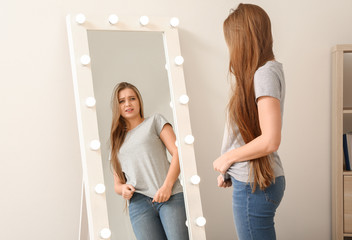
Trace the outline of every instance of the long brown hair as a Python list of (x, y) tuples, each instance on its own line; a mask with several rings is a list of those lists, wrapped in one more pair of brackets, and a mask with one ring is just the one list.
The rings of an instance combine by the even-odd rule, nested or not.
[(138, 89), (133, 85), (129, 83), (125, 82), (121, 82), (115, 86), (112, 97), (111, 101), (112, 111), (112, 122), (110, 136), (111, 158), (111, 164), (115, 172), (121, 181), (122, 183), (126, 183), (125, 177), (122, 171), (121, 165), (118, 159), (117, 155), (125, 139), (127, 132), (127, 124), (125, 119), (121, 116), (119, 102), (119, 94), (121, 90), (128, 88), (133, 90), (136, 94), (139, 101), (140, 107), (140, 116), (144, 119), (143, 101), (140, 93)]
[[(274, 60), (274, 55), (272, 49), (273, 43), (270, 19), (264, 10), (258, 6), (250, 4), (243, 4), (241, 3), (227, 18), (224, 22), (223, 27), (225, 39), (228, 46), (230, 55), (229, 70), (235, 77), (236, 81), (232, 83), (232, 93), (228, 105), (228, 111), (229, 123), (235, 135), (237, 135), (234, 125), (238, 125), (238, 130), (246, 144), (261, 135), (258, 113), (254, 90), (254, 75), (257, 69), (265, 64), (268, 60)], [(257, 184), (263, 190), (271, 184), (275, 179), (274, 173), (270, 163), (270, 156), (264, 156), (250, 161), (250, 178), (253, 177), (252, 190), (255, 191)]]

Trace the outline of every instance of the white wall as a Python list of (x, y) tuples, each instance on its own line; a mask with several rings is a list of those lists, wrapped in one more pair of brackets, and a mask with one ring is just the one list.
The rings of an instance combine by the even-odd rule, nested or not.
[[(218, 157), (224, 125), (224, 113), (228, 95), (227, 68), (227, 52), (222, 33), (222, 23), (231, 8), (237, 6), (238, 1), (182, 0), (175, 1), (167, 0), (138, 0), (128, 1), (114, 0), (96, 1), (42, 0), (24, 1), (14, 0), (2, 3), (0, 14), (1, 43), (0, 48), (0, 98), (1, 102), (0, 147), (0, 188), (2, 192), (0, 199), (0, 239), (77, 239), (78, 231), (81, 179), (80, 157), (65, 22), (65, 15), (70, 12), (94, 13), (99, 12), (108, 14), (115, 12), (120, 15), (178, 16), (181, 21), (179, 32), (182, 52), (185, 59), (184, 67), (187, 88), (190, 100), (192, 126), (196, 141), (195, 148), (199, 173), (202, 178), (201, 189), (204, 214), (207, 219), (207, 239), (233, 239), (234, 230), (231, 212), (231, 190), (216, 189), (216, 174), (212, 169), (212, 161)], [(352, 43), (352, 34), (350, 30), (352, 2), (348, 0), (328, 0), (290, 1), (258, 0), (249, 2), (261, 5), (270, 15), (273, 25), (275, 51), (277, 59), (283, 63), (286, 76), (287, 90), (282, 144), (280, 150), (287, 178), (287, 191), (277, 214), (276, 225), (279, 239), (330, 239), (331, 231), (330, 189), (331, 185), (330, 157), (331, 57), (330, 51), (333, 44)]]

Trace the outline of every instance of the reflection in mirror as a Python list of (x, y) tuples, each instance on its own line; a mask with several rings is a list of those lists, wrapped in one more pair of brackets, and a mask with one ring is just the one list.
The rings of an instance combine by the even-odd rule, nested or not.
[[(154, 17), (150, 17), (150, 22), (146, 25), (141, 25), (136, 16), (119, 16), (115, 21), (104, 14), (84, 15), (76, 13), (72, 16), (67, 14), (66, 19), (75, 99), (82, 165), (82, 180), (80, 232), (89, 234), (90, 239), (94, 239), (99, 235), (102, 239), (134, 239), (128, 215), (123, 212), (124, 206), (123, 200), (114, 193), (112, 174), (109, 161), (109, 131), (111, 120), (110, 100), (113, 89), (117, 82), (124, 81), (130, 82), (138, 87), (142, 93), (145, 104), (145, 112), (147, 116), (157, 112), (163, 114), (173, 126), (177, 139), (180, 167), (182, 169), (184, 201), (186, 210), (188, 231), (190, 239), (205, 240), (204, 220), (202, 209), (193, 144), (194, 140), (191, 129), (187, 94), (183, 71), (183, 60), (180, 49), (177, 25), (169, 19)], [(145, 45), (148, 38), (157, 38), (152, 41), (157, 47)], [(107, 184), (105, 193), (96, 190), (97, 186), (105, 187), (103, 183)], [(119, 34), (123, 35), (114, 40), (113, 34)], [(170, 99), (173, 105), (171, 118)], [(85, 216), (88, 224), (88, 229), (85, 228)], [(118, 42), (126, 36), (125, 42)], [(127, 37), (136, 34), (132, 39)], [(110, 226), (113, 232), (110, 237)], [(94, 42), (96, 38), (102, 42)], [(138, 48), (145, 46), (143, 51)], [(132, 49), (126, 51), (129, 45)], [(146, 67), (140, 66), (147, 63)], [(165, 61), (167, 67), (165, 71)]]
[(88, 30), (88, 37), (94, 92), (98, 122), (99, 136), (101, 144), (101, 150), (103, 166), (109, 222), (110, 227), (112, 234), (111, 239), (135, 239), (127, 211), (125, 211), (125, 200), (114, 191), (114, 181), (109, 153), (109, 140), (112, 117), (111, 102), (111, 97), (116, 84), (122, 82), (128, 82), (137, 87), (140, 92), (143, 99), (144, 111), (144, 116), (148, 117), (158, 113), (162, 115), (173, 125), (172, 109), (170, 107), (170, 93), (167, 72), (165, 68), (166, 63), (162, 32), (109, 31), (95, 30)]

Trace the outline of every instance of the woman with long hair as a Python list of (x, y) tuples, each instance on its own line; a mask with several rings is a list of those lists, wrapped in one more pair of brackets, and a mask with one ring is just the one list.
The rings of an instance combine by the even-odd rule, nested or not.
[[(129, 201), (129, 214), (134, 232), (138, 240), (161, 240), (165, 239), (174, 240), (181, 240), (188, 239), (188, 231), (185, 224), (186, 216), (182, 187), (178, 179), (180, 172), (178, 151), (175, 145), (176, 138), (171, 125), (162, 115), (158, 114), (148, 117), (144, 117), (143, 104), (141, 94), (135, 86), (126, 82), (121, 82), (115, 87), (112, 98), (112, 109), (113, 115), (110, 135), (111, 155), (111, 162), (114, 173), (114, 183), (115, 191), (125, 199)], [(166, 148), (172, 157), (171, 163), (167, 160)]]
[(231, 95), (228, 105), (227, 123), (223, 140), (221, 156), (213, 162), (214, 169), (221, 173), (218, 177), (218, 186), (223, 188), (233, 186), (233, 197), (232, 201), (234, 218), (237, 234), (240, 240), (255, 239), (268, 240), (276, 239), (274, 224), (274, 216), (283, 196), (285, 188), (285, 180), (284, 173), (280, 158), (277, 152), (281, 139), (281, 133), (285, 94), (285, 84), (282, 64), (276, 61), (273, 52), (273, 40), (271, 30), (271, 22), (266, 12), (258, 6), (250, 4), (241, 4), (228, 16), (223, 25), (224, 35), (230, 54), (229, 71), (235, 78), (232, 87)]

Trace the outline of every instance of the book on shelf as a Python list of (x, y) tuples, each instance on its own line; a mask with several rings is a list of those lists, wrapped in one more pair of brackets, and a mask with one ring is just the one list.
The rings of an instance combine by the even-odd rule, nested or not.
[(351, 166), (352, 150), (352, 132), (348, 132), (344, 134), (343, 135), (343, 148), (344, 156), (345, 162), (344, 160), (345, 170), (347, 171), (351, 171)]

